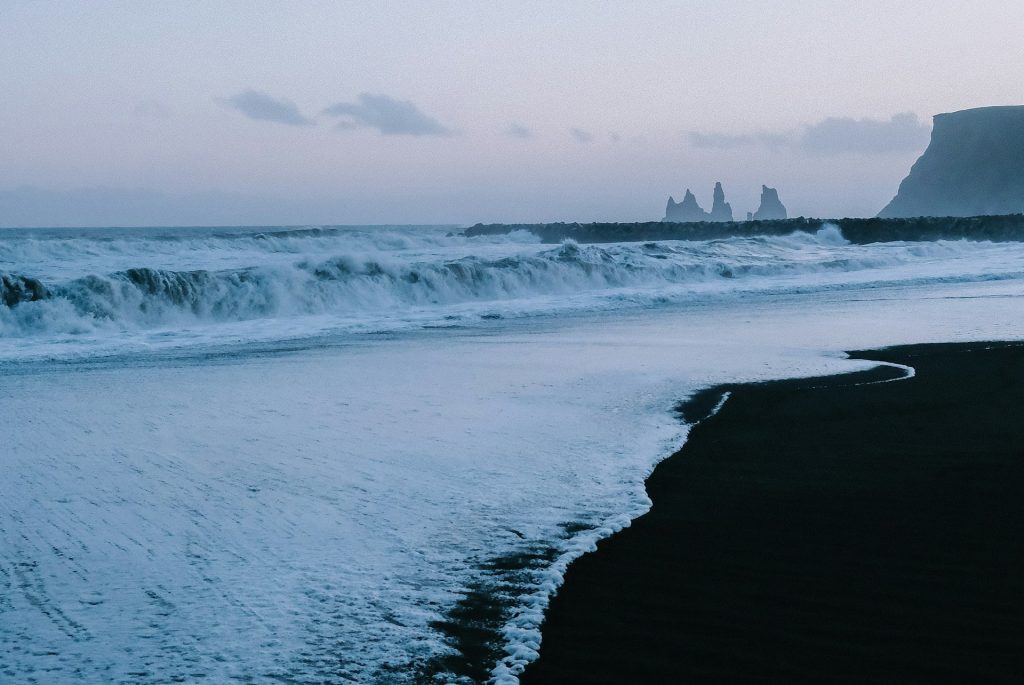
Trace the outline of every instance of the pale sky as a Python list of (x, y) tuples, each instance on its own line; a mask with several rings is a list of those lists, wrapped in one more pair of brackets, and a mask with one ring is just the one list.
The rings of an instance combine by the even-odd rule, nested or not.
[(926, 144), (932, 114), (980, 106), (1024, 103), (1023, 2), (408, 2), (57, 2), (0, 0), (0, 225), (404, 223), (660, 220), (669, 193), (679, 199), (688, 186), (709, 209), (713, 183), (720, 179), (738, 218), (756, 208), (762, 182), (776, 188), (793, 216), (860, 216), (877, 214)]

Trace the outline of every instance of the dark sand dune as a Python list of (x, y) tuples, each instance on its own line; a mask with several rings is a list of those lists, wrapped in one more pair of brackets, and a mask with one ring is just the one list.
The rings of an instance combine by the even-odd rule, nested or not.
[[(661, 464), (647, 482), (654, 510), (573, 564), (547, 615), (540, 659), (523, 674), (524, 685), (548, 683), (1024, 683), (1024, 346), (1009, 344), (908, 346), (854, 355), (912, 365), (918, 376), (906, 381), (854, 386), (850, 376), (738, 386), (720, 413), (695, 428), (684, 450)], [(689, 410), (710, 406), (720, 389), (694, 401)]]

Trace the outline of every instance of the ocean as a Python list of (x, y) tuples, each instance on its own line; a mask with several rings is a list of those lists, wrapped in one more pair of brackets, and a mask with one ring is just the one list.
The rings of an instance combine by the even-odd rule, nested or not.
[[(904, 343), (1024, 339), (1024, 243), (946, 241), (851, 244), (827, 222), (815, 233), (692, 241), (544, 245), (528, 231), (468, 238), (452, 226), (0, 230), (0, 682), (93, 683), (237, 682), (346, 683), (469, 682), (483, 678), (509, 684), (540, 647), (543, 610), (570, 562), (650, 508), (643, 481), (657, 463), (680, 448), (688, 432), (675, 407), (699, 389), (716, 383), (818, 375), (870, 368), (871, 362), (847, 359), (843, 351)], [(496, 607), (485, 627), (485, 649), (469, 652), (453, 630), (469, 597)]]

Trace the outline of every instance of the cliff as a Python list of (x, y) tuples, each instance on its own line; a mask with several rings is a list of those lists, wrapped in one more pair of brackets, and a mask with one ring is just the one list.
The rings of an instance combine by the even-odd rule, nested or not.
[(1013, 214), (1024, 211), (1024, 106), (999, 106), (972, 109), (936, 115), (933, 119), (933, 128), (929, 146), (912, 167), (908, 176), (901, 182), (897, 194), (880, 213), (880, 217), (945, 216), (971, 216)]

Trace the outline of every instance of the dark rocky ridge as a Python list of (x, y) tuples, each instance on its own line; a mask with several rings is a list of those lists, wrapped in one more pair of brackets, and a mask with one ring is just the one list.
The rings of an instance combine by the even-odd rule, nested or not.
[(568, 238), (581, 243), (598, 243), (663, 240), (708, 240), (735, 237), (786, 235), (797, 231), (816, 232), (826, 224), (837, 225), (846, 240), (860, 244), (875, 242), (949, 240), (965, 239), (1008, 242), (1024, 241), (1024, 214), (997, 216), (890, 218), (848, 218), (827, 220), (801, 217), (768, 221), (696, 222), (684, 223), (662, 222), (606, 223), (490, 224), (478, 224), (463, 231), (466, 237), (505, 234), (518, 230), (530, 231), (546, 243), (558, 243)]
[(880, 217), (945, 216), (968, 216), (1008, 214), (1024, 211), (1024, 106), (999, 106), (972, 109), (935, 115), (930, 145), (912, 167), (908, 176), (902, 181), (895, 197), (880, 213)]

